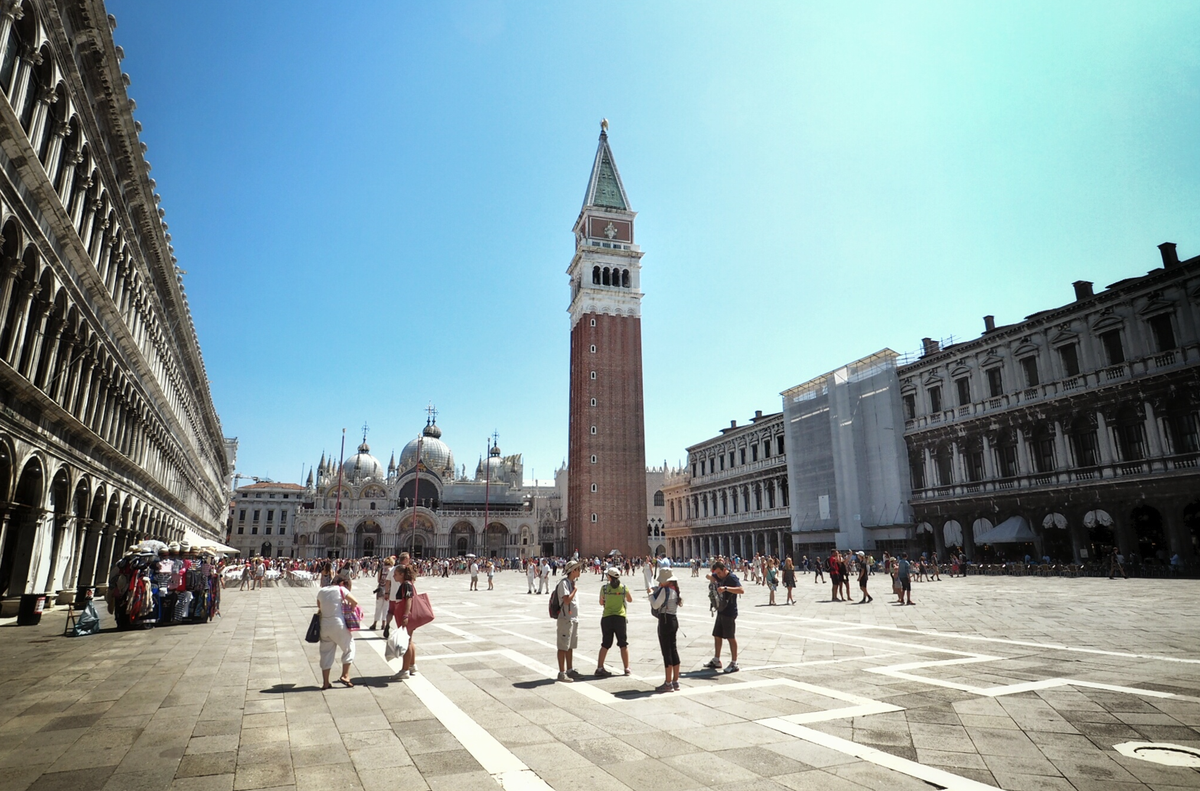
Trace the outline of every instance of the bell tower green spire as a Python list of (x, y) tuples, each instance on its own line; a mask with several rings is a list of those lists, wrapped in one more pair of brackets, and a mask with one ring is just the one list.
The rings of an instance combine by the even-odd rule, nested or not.
[(601, 132), (597, 150), (583, 205), (625, 211), (629, 211), (629, 203), (608, 143), (607, 132), (608, 124), (606, 119), (601, 122)]

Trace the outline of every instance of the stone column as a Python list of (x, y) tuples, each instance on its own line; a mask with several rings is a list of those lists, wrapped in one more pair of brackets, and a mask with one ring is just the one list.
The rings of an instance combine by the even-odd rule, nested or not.
[(19, 121), (26, 94), (29, 89), (32, 71), (35, 66), (40, 64), (41, 58), (39, 52), (35, 50), (19, 54), (14, 67), (14, 79), (11, 105)]
[(1147, 442), (1147, 458), (1151, 460), (1160, 459), (1166, 455), (1164, 451), (1166, 444), (1163, 439), (1160, 429), (1160, 422), (1157, 418), (1154, 408), (1148, 400), (1143, 403), (1145, 413), (1144, 422), (1144, 430)]
[(997, 478), (996, 463), (993, 450), (989, 436), (985, 432), (982, 436), (982, 449), (984, 464), (984, 475), (986, 480), (993, 480)]
[(10, 336), (4, 350), (4, 359), (10, 362), (13, 368), (17, 368), (19, 364), (19, 357), (25, 331), (26, 322), (32, 301), (38, 289), (36, 284), (28, 287), (21, 288), (16, 296), (20, 306), (14, 318)]
[(1028, 445), (1023, 429), (1017, 428), (1016, 435), (1018, 462), (1018, 475), (1029, 475), (1033, 473), (1033, 468), (1030, 461)]
[(92, 585), (96, 586), (98, 590), (107, 589), (108, 581), (108, 573), (112, 565), (112, 560), (116, 538), (116, 526), (104, 524), (98, 537), (96, 557)]
[(65, 409), (68, 408), (64, 398), (72, 378), (71, 371), (74, 367), (76, 362), (73, 358), (75, 339), (73, 335), (68, 335), (66, 339), (56, 350), (52, 368), (49, 374), (48, 395)]
[(12, 509), (6, 508), (0, 518), (0, 559), (5, 554), (6, 540), (17, 540), (15, 535), (9, 536), (10, 531), (9, 528), (12, 515)]
[(80, 568), (83, 560), (83, 555), (87, 533), (87, 519), (80, 517), (74, 517), (74, 548), (68, 568), (66, 582), (68, 588), (75, 588), (78, 584)]
[[(54, 370), (57, 365), (59, 350), (59, 346), (65, 327), (65, 321), (56, 321), (54, 328), (49, 334), (48, 341), (48, 349), (46, 348), (47, 344), (43, 345), (42, 355), (46, 357), (45, 376), (43, 380), (34, 382), (53, 400), (52, 390), (56, 384), (54, 377)], [(36, 381), (39, 365), (36, 360), (31, 368)]]
[(1056, 462), (1056, 470), (1065, 470), (1071, 467), (1069, 451), (1067, 445), (1065, 433), (1061, 421), (1056, 420), (1054, 421)]
[[(0, 290), (0, 321), (8, 315), (10, 302), (14, 297), (14, 286), (17, 278), (21, 273), (26, 265), (21, 259), (17, 258), (5, 263), (5, 269)], [(0, 244), (4, 240), (0, 239)]]
[[(31, 146), (35, 149), (35, 153), (39, 153), (40, 143), (43, 130), (50, 121), (50, 106), (56, 102), (57, 96), (53, 91), (51, 86), (47, 86), (49, 93), (39, 98), (32, 117), (28, 136)], [(47, 164), (47, 173), (49, 168)]]
[[(23, 10), (19, 2), (8, 2), (4, 4), (4, 10), (2, 15), (0, 15), (0, 48), (4, 47), (7, 43), (13, 26), (15, 22), (23, 17)], [(7, 92), (9, 85), (0, 85), (0, 90)], [(17, 73), (16, 63), (14, 63), (14, 78)]]
[(1109, 427), (1104, 414), (1102, 410), (1096, 410), (1096, 415), (1098, 448), (1100, 456), (1100, 463), (1103, 465), (1110, 465), (1114, 463), (1115, 459), (1115, 455), (1111, 431)]
[(46, 330), (51, 306), (49, 302), (43, 303), (39, 302), (34, 307), (31, 323), (34, 328), (29, 342), (31, 346), (24, 365), (21, 370), (26, 379), (33, 383), (36, 376), (38, 362), (42, 354), (47, 335)]

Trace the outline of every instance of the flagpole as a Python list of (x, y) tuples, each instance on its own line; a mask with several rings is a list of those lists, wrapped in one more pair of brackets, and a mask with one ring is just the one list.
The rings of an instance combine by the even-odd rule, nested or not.
[(333, 533), (333, 538), (336, 544), (340, 523), (340, 509), (342, 489), (345, 437), (346, 429), (343, 427), (339, 465), (338, 488), (335, 503), (335, 525)]
[(415, 468), (416, 474), (414, 490), (413, 514), (412, 518), (410, 544), (410, 560), (415, 554), (415, 538), (417, 519), (417, 508), (419, 501), (419, 496), (420, 474), (423, 468), (422, 454), (423, 446), (423, 439), (424, 433), (418, 437), (417, 460)]
[(491, 437), (488, 440), (488, 454), (485, 458), (484, 466), (485, 480), (485, 509), (483, 529), (484, 538), (486, 543), (489, 524), (489, 504), (490, 482), (490, 465)]

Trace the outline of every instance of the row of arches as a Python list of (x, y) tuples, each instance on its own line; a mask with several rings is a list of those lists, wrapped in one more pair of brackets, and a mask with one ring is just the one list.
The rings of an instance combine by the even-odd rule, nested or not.
[(672, 498), (668, 505), (669, 522), (738, 514), (789, 506), (788, 482), (784, 476), (756, 482), (726, 487), (692, 495), (688, 498)]
[(418, 557), (443, 556), (458, 556), (470, 553), (496, 557), (509, 557), (521, 554), (519, 548), (535, 545), (536, 537), (530, 524), (510, 525), (500, 522), (491, 522), (485, 527), (463, 520), (454, 524), (447, 533), (439, 529), (432, 515), (419, 511), (415, 519), (410, 515), (394, 530), (385, 531), (375, 520), (368, 519), (351, 526), (327, 522), (314, 531), (297, 534), (297, 557), (357, 557), (385, 555), (408, 551)]
[[(1003, 553), (1014, 559), (1028, 554), (1039, 559), (1048, 556), (1054, 563), (1079, 563), (1103, 560), (1114, 546), (1123, 555), (1165, 565), (1173, 555), (1189, 558), (1200, 555), (1200, 498), (1187, 502), (1139, 502), (1135, 504), (1103, 504), (1088, 508), (1028, 509), (985, 514), (973, 513), (927, 517), (916, 524), (915, 540), (921, 550), (936, 551), (944, 557), (946, 551), (961, 548), (970, 560), (986, 560)], [(996, 525), (1013, 516), (1019, 516), (1027, 521), (1035, 537), (1027, 542), (988, 546), (978, 540)]]
[(594, 266), (592, 272), (592, 283), (596, 285), (613, 286), (625, 288), (632, 288), (631, 284), (630, 273), (628, 269), (622, 269), (598, 266)]
[(62, 593), (67, 600), (78, 586), (105, 586), (112, 561), (128, 546), (147, 538), (169, 541), (183, 540), (187, 532), (184, 525), (176, 516), (99, 475), (54, 460), (46, 454), (5, 437), (0, 437), (0, 597), (11, 599), (23, 594)]
[[(32, 147), (78, 238), (57, 240), (65, 250), (83, 253), (112, 303), (101, 308), (111, 308), (143, 356), (184, 430), (189, 432), (211, 482), (220, 481), (223, 467), (219, 437), (209, 437), (199, 416), (196, 396), (178, 367), (151, 287), (136, 260), (137, 240), (127, 239), (101, 172), (100, 152), (88, 141), (47, 38), (28, 2), (8, 4), (0, 23), (0, 88), (16, 113)], [(113, 373), (119, 369), (107, 347), (111, 330), (96, 333), (76, 302), (38, 252), (36, 238), (23, 232), (20, 222), (5, 207), (0, 260), (3, 300), (0, 304), (0, 353), (14, 368), (58, 402), (72, 396), (72, 413), (135, 462), (138, 442), (125, 413), (147, 414), (143, 404), (135, 402), (127, 381)], [(175, 481), (176, 495), (208, 510), (218, 519), (222, 505), (215, 490), (205, 497), (187, 483), (198, 476), (186, 463), (171, 471), (149, 469), (161, 480)], [(102, 379), (105, 393), (93, 393), (90, 386), (76, 387), (71, 376)]]

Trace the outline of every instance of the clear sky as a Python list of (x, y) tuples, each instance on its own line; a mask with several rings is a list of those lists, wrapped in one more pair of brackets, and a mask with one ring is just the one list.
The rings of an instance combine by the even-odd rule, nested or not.
[(567, 455), (569, 333), (567, 264), (602, 116), (633, 208), (643, 251), (643, 334), (648, 462), (677, 464), (688, 446), (759, 410), (779, 410), (780, 391), (880, 348), (916, 350), (922, 337), (976, 337), (987, 313), (1003, 324), (1071, 300), (1074, 279), (1105, 285), (1161, 266), (1156, 244), (1174, 240), (1183, 259), (1200, 252), (1200, 2), (981, 3), (417, 2), (110, 2), (148, 152), (178, 256), (224, 432), (240, 439), (239, 472), (293, 482), (348, 430), (348, 451), (369, 423), (371, 451), (384, 462), (418, 432), (432, 400), (446, 441), (471, 472), (494, 429), (504, 453), (524, 453), (526, 477), (548, 478)]

